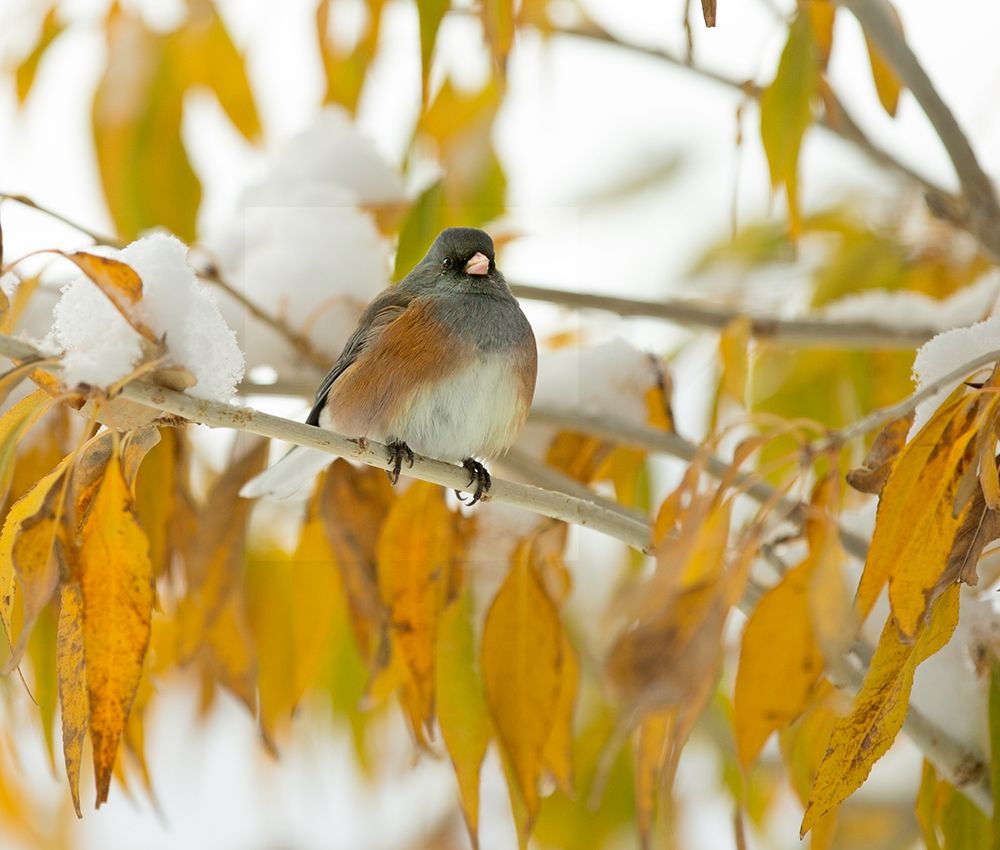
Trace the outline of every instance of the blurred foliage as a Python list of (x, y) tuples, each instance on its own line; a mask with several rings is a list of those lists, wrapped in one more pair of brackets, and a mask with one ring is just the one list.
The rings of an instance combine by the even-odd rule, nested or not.
[[(225, 689), (258, 720), (263, 746), (277, 754), (298, 714), (308, 709), (351, 737), (360, 768), (377, 775), (376, 722), (390, 714), (406, 722), (416, 754), (451, 762), (456, 782), (454, 819), (420, 846), (466, 846), (459, 819), (475, 846), (480, 818), (480, 772), (488, 751), (499, 752), (521, 845), (584, 850), (629, 846), (681, 848), (684, 791), (674, 801), (674, 777), (691, 736), (717, 759), (718, 787), (732, 798), (734, 841), (767, 839), (769, 819), (791, 793), (802, 804), (812, 848), (897, 848), (914, 840), (917, 828), (907, 806), (873, 796), (849, 798), (900, 732), (915, 669), (949, 640), (958, 616), (957, 580), (971, 581), (985, 540), (968, 525), (1000, 507), (994, 451), (1000, 418), (996, 377), (944, 405), (916, 439), (905, 445), (906, 422), (897, 422), (867, 466), (865, 493), (880, 492), (878, 523), (857, 601), (850, 602), (838, 521), (843, 507), (859, 500), (843, 483), (859, 447), (832, 444), (817, 453), (814, 440), (909, 392), (911, 351), (794, 348), (753, 338), (750, 322), (739, 318), (721, 332), (711, 450), (733, 424), (748, 429), (727, 477), (709, 484), (701, 452), (658, 506), (646, 451), (572, 429), (551, 434), (543, 462), (584, 486), (604, 486), (622, 506), (657, 515), (648, 566), (628, 571), (598, 625), (574, 613), (566, 526), (546, 520), (507, 536), (498, 585), (484, 593), (473, 551), (482, 527), (427, 483), (394, 492), (380, 471), (337, 461), (319, 478), (289, 543), (267, 533), (238, 489), (266, 463), (266, 444), (240, 440), (222, 471), (208, 468), (176, 422), (98, 432), (88, 414), (122, 413), (121, 401), (59, 385), (29, 364), (0, 377), (3, 399), (31, 377), (41, 387), (9, 404), (0, 419), (0, 490), (5, 494), (0, 543), (0, 614), (9, 642), (2, 652), (6, 671), (23, 674), (49, 761), (66, 766), (68, 792), (56, 802), (31, 799), (17, 768), (23, 688), (15, 675), (2, 684), (3, 707), (13, 719), (0, 743), (0, 825), (13, 842), (33, 848), (72, 848), (82, 777), (92, 767), (99, 806), (112, 786), (152, 797), (157, 765), (146, 762), (144, 725), (163, 688), (175, 686), (179, 670), (200, 687), (203, 716)], [(788, 221), (751, 222), (704, 253), (693, 274), (728, 277), (737, 307), (749, 308), (777, 273), (794, 267), (802, 305), (817, 310), (846, 296), (871, 290), (912, 291), (943, 299), (977, 280), (991, 265), (957, 233), (916, 219), (909, 207), (879, 219), (865, 203), (813, 211), (799, 209), (799, 155), (827, 102), (838, 3), (798, 0), (774, 76), (760, 90), (760, 135), (774, 191), (785, 191)], [(152, 226), (195, 240), (202, 190), (182, 133), (187, 97), (198, 88), (212, 93), (240, 136), (257, 145), (265, 135), (242, 53), (211, 0), (188, 0), (175, 28), (154, 30), (132, 3), (111, 3), (100, 25), (108, 51), (91, 109), (96, 165), (117, 236), (126, 241)], [(506, 67), (523, 28), (550, 35), (561, 27), (545, 1), (484, 0), (473, 9), (493, 71), (479, 84), (431, 74), (448, 1), (417, 2), (422, 97), (404, 160), (408, 176), (427, 173), (401, 218), (378, 219), (397, 244), (394, 278), (404, 276), (446, 225), (486, 225), (504, 214), (507, 181), (492, 139), (507, 89)], [(345, 0), (319, 0), (311, 23), (326, 102), (357, 114), (384, 43), (384, 0), (361, 2), (355, 33), (340, 25)], [(916, 803), (916, 822), (927, 849), (995, 847), (998, 825), (927, 764)], [(748, 517), (734, 506), (747, 481), (740, 471), (810, 494), (804, 521), (770, 548), (781, 567), (766, 588), (752, 574), (775, 522), (773, 500)], [(841, 659), (886, 582), (892, 608), (856, 700), (834, 688)], [(65, 32), (82, 26), (65, 3), (40, 9), (37, 36), (10, 69), (19, 105), (29, 101), (40, 66)], [(141, 282), (127, 267), (79, 251), (69, 255), (141, 333)], [(673, 176), (686, 162), (670, 150), (582, 194), (587, 204), (619, 200)], [(673, 431), (669, 377), (660, 374), (634, 393), (651, 429)], [(868, 42), (871, 83), (886, 114), (895, 115), (903, 86), (884, 56)], [(27, 279), (1, 307), (0, 330), (15, 331), (39, 279)], [(729, 614), (739, 600), (757, 598), (733, 652)], [(994, 671), (991, 723), (996, 754), (1000, 684)], [(608, 638), (597, 659), (590, 638), (599, 630)]]

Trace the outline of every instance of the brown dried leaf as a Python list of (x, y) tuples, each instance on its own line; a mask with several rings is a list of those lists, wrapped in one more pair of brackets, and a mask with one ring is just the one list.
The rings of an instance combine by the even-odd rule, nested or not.
[(854, 469), (847, 473), (847, 483), (860, 492), (878, 495), (881, 491), (898, 456), (902, 450), (914, 418), (912, 410), (907, 416), (890, 421), (880, 430), (865, 457), (860, 468)]
[(716, 26), (716, 0), (702, 0), (703, 17), (706, 27), (712, 28)]
[(989, 508), (981, 491), (977, 491), (965, 513), (956, 533), (946, 565), (935, 592), (939, 592), (955, 581), (960, 581), (972, 586), (978, 583), (977, 565), (985, 547), (1000, 538), (1000, 511)]

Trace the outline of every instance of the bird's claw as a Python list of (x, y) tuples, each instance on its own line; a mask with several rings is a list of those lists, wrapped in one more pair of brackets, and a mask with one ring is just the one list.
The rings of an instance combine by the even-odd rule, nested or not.
[(391, 469), (387, 470), (387, 475), (394, 486), (398, 481), (404, 460), (411, 469), (414, 464), (414, 453), (405, 442), (395, 441), (387, 445), (389, 460), (392, 465)]
[(461, 465), (470, 473), (469, 486), (476, 482), (476, 488), (467, 503), (463, 496), (463, 491), (455, 490), (457, 498), (464, 504), (473, 505), (480, 501), (489, 491), (492, 483), (490, 474), (485, 466), (472, 458), (466, 458)]

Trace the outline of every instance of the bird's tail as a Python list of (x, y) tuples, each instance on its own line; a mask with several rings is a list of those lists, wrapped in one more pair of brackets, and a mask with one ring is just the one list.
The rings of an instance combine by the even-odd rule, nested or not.
[(244, 485), (240, 492), (240, 496), (250, 499), (266, 496), (278, 499), (288, 499), (309, 484), (319, 471), (335, 460), (332, 454), (296, 445), (276, 463)]

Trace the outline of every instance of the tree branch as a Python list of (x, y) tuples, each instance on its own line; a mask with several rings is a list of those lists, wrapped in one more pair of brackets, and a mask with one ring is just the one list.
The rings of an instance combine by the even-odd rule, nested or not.
[[(386, 470), (390, 465), (385, 445), (355, 440), (321, 429), (253, 410), (199, 399), (142, 381), (132, 381), (124, 387), (119, 397), (193, 422), (247, 432), (325, 451)], [(596, 505), (593, 501), (494, 478), (489, 499), (510, 504), (539, 514), (597, 530), (644, 552), (648, 547), (651, 526), (647, 520), (635, 518), (629, 510)], [(911, 706), (904, 727), (915, 744), (979, 805), (988, 811), (992, 800), (983, 760), (957, 744)], [(465, 469), (417, 455), (412, 470), (404, 467), (403, 474), (465, 492), (471, 492)], [(774, 487), (762, 481), (751, 481), (741, 473), (732, 474), (728, 464), (711, 456), (705, 469), (718, 477), (727, 475), (753, 499), (767, 501), (775, 495)], [(32, 344), (0, 333), (0, 353), (16, 360), (30, 359), (40, 354)], [(669, 446), (669, 453), (690, 460), (702, 449), (674, 434), (656, 433), (658, 445)], [(634, 445), (645, 445), (649, 430), (618, 424), (613, 432), (631, 438)], [(573, 418), (574, 428), (582, 421), (596, 429), (605, 427), (593, 417)], [(536, 418), (556, 425), (557, 414), (540, 411)], [(805, 508), (793, 500), (778, 500), (777, 507)], [(50, 365), (44, 368), (58, 373), (58, 368)]]
[[(858, 148), (876, 164), (892, 171), (921, 187), (925, 192), (927, 203), (932, 213), (969, 232), (994, 259), (1000, 262), (1000, 228), (993, 213), (996, 200), (984, 207), (970, 207), (966, 200), (974, 201), (981, 193), (969, 195), (963, 182), (964, 198), (958, 197), (910, 167), (872, 141), (862, 130), (830, 87), (826, 84), (822, 93), (825, 108), (817, 124)], [(613, 46), (656, 59), (754, 99), (759, 99), (763, 89), (751, 81), (740, 81), (703, 67), (686, 62), (683, 58), (664, 50), (622, 41), (609, 33), (594, 22), (588, 21), (585, 26), (556, 28), (553, 34), (588, 40)], [(842, 5), (854, 8), (871, 0), (836, 0)], [(908, 79), (907, 83), (915, 93), (923, 88)], [(987, 214), (974, 214), (981, 209), (987, 210)], [(951, 116), (951, 123), (956, 130), (958, 125)], [(967, 141), (963, 147), (971, 154)], [(949, 117), (951, 112), (944, 106), (944, 110)], [(920, 68), (920, 73), (926, 80), (926, 75)], [(976, 180), (973, 185), (982, 186)]]
[(856, 17), (866, 34), (918, 101), (946, 150), (956, 172), (964, 198), (969, 208), (966, 226), (996, 258), (1000, 254), (1000, 207), (991, 181), (980, 165), (971, 144), (950, 109), (940, 96), (896, 23), (891, 10), (883, 0), (836, 0), (837, 4), (849, 10)]
[(818, 318), (786, 319), (749, 315), (739, 310), (686, 299), (668, 299), (653, 301), (554, 289), (512, 282), (511, 289), (516, 297), (547, 302), (575, 308), (602, 310), (625, 316), (638, 316), (662, 319), (685, 326), (716, 330), (722, 330), (733, 321), (745, 317), (751, 320), (751, 333), (755, 338), (773, 340), (792, 345), (807, 346), (916, 349), (940, 331), (936, 329), (915, 327), (907, 328), (871, 322), (844, 321)]

